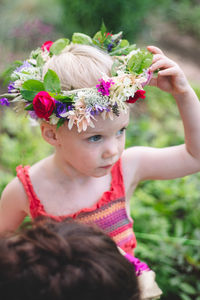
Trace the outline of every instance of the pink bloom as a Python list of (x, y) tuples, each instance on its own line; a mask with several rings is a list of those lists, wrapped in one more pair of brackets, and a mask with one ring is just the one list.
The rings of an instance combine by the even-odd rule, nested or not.
[(43, 118), (47, 121), (49, 121), (49, 117), (50, 117), (52, 113), (55, 108), (55, 100), (50, 96), (48, 92), (44, 91), (41, 91), (34, 97), (33, 102), (33, 107), (36, 114), (39, 118)]
[(142, 87), (145, 87), (143, 86), (148, 85), (151, 80), (153, 76), (153, 71), (152, 73), (149, 69), (146, 71), (147, 77), (147, 78), (146, 82), (142, 83)]
[(41, 47), (42, 51), (45, 51), (45, 48), (49, 53), (50, 49), (51, 45), (52, 47), (53, 42), (51, 41), (46, 41)]
[(146, 92), (143, 90), (137, 90), (134, 95), (134, 97), (129, 97), (129, 99), (125, 101), (128, 103), (134, 103), (140, 98), (145, 99), (146, 96), (145, 95)]
[(134, 266), (135, 268), (136, 276), (142, 275), (141, 274), (145, 271), (150, 271), (150, 269), (146, 263), (140, 261), (138, 258), (134, 257), (131, 255), (127, 253), (125, 254), (125, 258), (131, 262)]
[(98, 88), (98, 92), (99, 92), (104, 96), (108, 96), (110, 95), (110, 91), (109, 91), (111, 84), (113, 84), (115, 83), (111, 80), (113, 79), (109, 79), (107, 82), (102, 79), (97, 80), (101, 83), (97, 85), (96, 86), (97, 90)]

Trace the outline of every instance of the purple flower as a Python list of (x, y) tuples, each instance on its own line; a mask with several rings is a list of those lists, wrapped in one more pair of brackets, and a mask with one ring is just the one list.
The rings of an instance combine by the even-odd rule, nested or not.
[[(67, 110), (66, 104), (59, 101), (55, 100), (56, 106), (56, 116), (59, 118), (61, 118), (60, 114), (65, 113)], [(69, 108), (71, 107), (69, 106), (68, 105), (68, 110), (70, 110)]]
[(38, 117), (35, 112), (36, 111), (28, 111), (29, 116), (33, 119), (37, 120), (38, 118)]
[(114, 45), (112, 44), (114, 43), (109, 43), (107, 47), (108, 52), (111, 52)]
[(97, 85), (96, 86), (97, 90), (98, 88), (98, 92), (99, 92), (104, 96), (108, 96), (110, 95), (110, 91), (109, 91), (111, 84), (113, 84), (115, 83), (111, 80), (113, 79), (109, 79), (107, 82), (102, 79), (97, 80), (101, 83)]
[(98, 115), (105, 110), (108, 111), (108, 108), (104, 106), (101, 106), (97, 104), (96, 105), (87, 109), (88, 112), (90, 112), (90, 114), (94, 116), (94, 115)]
[(31, 64), (26, 61), (24, 61), (22, 65), (14, 70), (17, 72), (19, 72), (25, 68), (30, 68), (31, 66)]
[(15, 87), (14, 82), (10, 82), (8, 86), (8, 93), (12, 93), (15, 89)]
[(10, 106), (10, 103), (7, 98), (1, 98), (0, 100), (0, 104), (3, 106)]

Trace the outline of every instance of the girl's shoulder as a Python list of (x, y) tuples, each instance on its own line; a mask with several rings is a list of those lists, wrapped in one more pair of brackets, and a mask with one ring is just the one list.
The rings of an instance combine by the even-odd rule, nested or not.
[(3, 191), (1, 196), (1, 200), (2, 202), (7, 200), (16, 204), (16, 203), (21, 206), (26, 206), (23, 204), (26, 204), (27, 200), (26, 194), (24, 190), (23, 186), (17, 176), (14, 179), (9, 182)]
[(29, 209), (28, 200), (25, 192), (23, 188), (23, 186), (17, 177), (15, 177), (5, 188), (1, 196), (0, 205), (0, 234), (4, 234), (4, 233), (16, 230), (22, 222), (25, 217), (25, 216), (29, 214)]

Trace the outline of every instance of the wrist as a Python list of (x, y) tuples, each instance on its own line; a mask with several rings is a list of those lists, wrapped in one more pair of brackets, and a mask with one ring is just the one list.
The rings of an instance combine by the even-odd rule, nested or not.
[(171, 93), (172, 95), (175, 99), (176, 100), (182, 100), (183, 102), (183, 99), (189, 99), (194, 93), (194, 91), (190, 85), (188, 83), (188, 86), (183, 89), (182, 90), (182, 91), (177, 92), (173, 92)]

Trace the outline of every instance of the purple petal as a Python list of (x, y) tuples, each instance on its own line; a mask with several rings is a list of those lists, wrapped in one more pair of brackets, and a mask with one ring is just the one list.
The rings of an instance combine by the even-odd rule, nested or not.
[(29, 116), (33, 119), (37, 120), (38, 118), (38, 117), (35, 112), (36, 111), (28, 111)]
[(31, 66), (31, 64), (26, 61), (24, 61), (22, 65), (14, 70), (17, 72), (19, 72), (25, 68), (30, 68)]
[(3, 106), (10, 106), (10, 103), (7, 98), (1, 98), (0, 100), (0, 104)]

